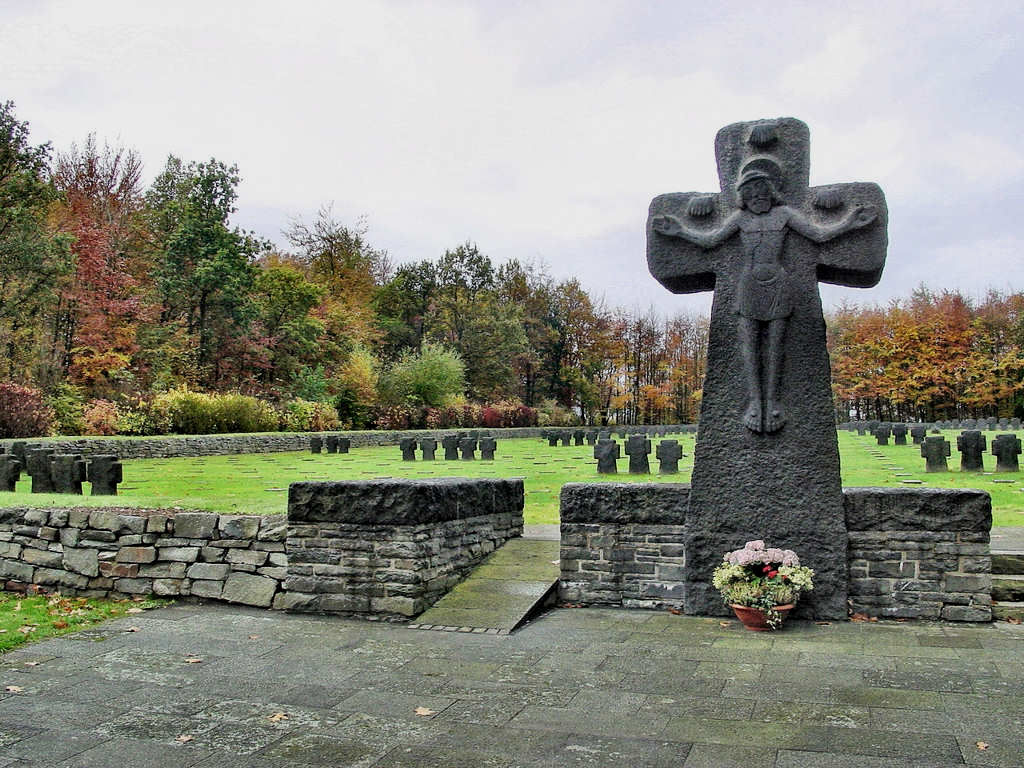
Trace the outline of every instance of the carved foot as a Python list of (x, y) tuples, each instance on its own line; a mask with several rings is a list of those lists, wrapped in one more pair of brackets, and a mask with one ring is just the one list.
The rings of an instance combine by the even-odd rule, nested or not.
[(773, 401), (769, 401), (767, 405), (767, 415), (765, 421), (765, 431), (769, 433), (775, 432), (782, 428), (786, 422), (786, 417), (781, 405)]
[(762, 418), (762, 409), (760, 401), (751, 401), (743, 417), (743, 423), (750, 430), (758, 433), (763, 431)]

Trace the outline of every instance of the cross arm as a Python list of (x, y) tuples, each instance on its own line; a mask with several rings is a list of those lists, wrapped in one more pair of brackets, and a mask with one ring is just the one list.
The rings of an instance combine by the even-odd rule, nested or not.
[[(722, 249), (722, 236), (726, 233), (732, 211), (723, 204), (720, 196), (709, 197), (700, 193), (689, 192), (660, 195), (651, 202), (647, 224), (647, 259), (650, 272), (660, 283), (673, 293), (690, 293), (711, 290), (715, 287), (716, 271)], [(688, 212), (692, 198), (700, 198), (703, 207), (712, 209), (704, 216), (691, 216)], [(658, 229), (669, 229), (667, 235)], [(679, 224), (678, 232), (673, 221)], [(654, 222), (659, 222), (657, 230)]]
[[(851, 287), (872, 287), (879, 282), (884, 267), (887, 250), (887, 208), (884, 195), (878, 184), (858, 182), (815, 187), (810, 190), (810, 199), (817, 202), (800, 212), (804, 220), (810, 220), (813, 225), (807, 232), (801, 231), (795, 218), (791, 219), (790, 226), (796, 231), (817, 242), (817, 273), (819, 281)], [(857, 227), (863, 216), (863, 211), (874, 211), (874, 219)], [(825, 235), (824, 239), (815, 239), (814, 234)]]

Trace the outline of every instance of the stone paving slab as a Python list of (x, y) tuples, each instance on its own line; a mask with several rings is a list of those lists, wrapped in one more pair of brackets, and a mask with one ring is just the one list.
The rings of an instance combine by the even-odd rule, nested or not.
[(559, 575), (559, 542), (555, 540), (519, 538), (508, 541), (493, 553), (465, 579), (413, 622), (409, 628), (499, 634), (506, 634), (515, 630), (538, 605), (552, 594)]
[(0, 767), (89, 768), (96, 766), (232, 768), (495, 766), (502, 768), (572, 766), (773, 766), (777, 768), (1024, 766), (1024, 626), (1008, 624), (793, 622), (770, 636), (746, 632), (734, 621), (608, 609), (554, 609), (507, 636), (411, 631), (400, 625), (272, 612), (239, 607), (179, 605), (105, 624), (86, 638), (73, 635), (37, 643), (0, 656)]

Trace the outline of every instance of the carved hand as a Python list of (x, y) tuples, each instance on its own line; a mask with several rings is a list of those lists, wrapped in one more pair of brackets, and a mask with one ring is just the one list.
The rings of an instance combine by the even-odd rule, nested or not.
[(853, 229), (864, 227), (876, 220), (878, 213), (877, 208), (873, 205), (858, 205), (850, 212), (849, 216), (850, 228)]
[(674, 217), (665, 215), (659, 215), (652, 218), (652, 227), (655, 232), (668, 236), (677, 235), (681, 230), (680, 223)]

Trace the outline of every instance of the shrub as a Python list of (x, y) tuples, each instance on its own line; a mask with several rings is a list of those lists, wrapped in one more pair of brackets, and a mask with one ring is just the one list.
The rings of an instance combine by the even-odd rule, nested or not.
[(119, 405), (120, 418), (118, 424), (118, 433), (128, 435), (156, 435), (168, 433), (171, 429), (171, 420), (167, 402), (158, 397), (150, 399), (139, 398), (127, 400)]
[(79, 435), (84, 434), (85, 424), (83, 417), (85, 402), (81, 392), (77, 387), (63, 382), (58, 384), (46, 399), (46, 403), (53, 411), (55, 420), (54, 429), (58, 435)]
[(327, 403), (309, 401), (297, 398), (286, 403), (283, 408), (281, 416), (282, 428), (288, 431), (304, 432), (309, 431), (322, 431), (335, 429), (339, 427), (338, 413), (333, 406)]
[(89, 402), (86, 406), (83, 413), (84, 428), (82, 433), (86, 435), (117, 435), (120, 416), (116, 403), (102, 399), (96, 399)]
[(374, 422), (377, 429), (386, 430), (400, 430), (409, 429), (414, 422), (414, 409), (407, 406), (394, 405), (392, 406), (382, 406), (375, 409)]
[(171, 431), (181, 434), (205, 434), (233, 432), (277, 431), (279, 423), (278, 413), (267, 403), (254, 397), (238, 394), (212, 395), (179, 388), (155, 398), (168, 414)]
[(543, 426), (572, 426), (577, 425), (579, 421), (575, 414), (570, 410), (558, 404), (554, 399), (549, 400), (545, 400), (538, 409), (538, 425)]
[(425, 343), (419, 352), (407, 351), (393, 365), (384, 378), (383, 387), (389, 399), (394, 403), (405, 403), (421, 406), (439, 407), (463, 390), (465, 379), (465, 366), (458, 353), (430, 343)]
[(54, 411), (45, 401), (43, 393), (35, 388), (24, 386), (11, 382), (0, 382), (0, 438), (13, 438), (45, 436), (51, 433), (55, 419)]

